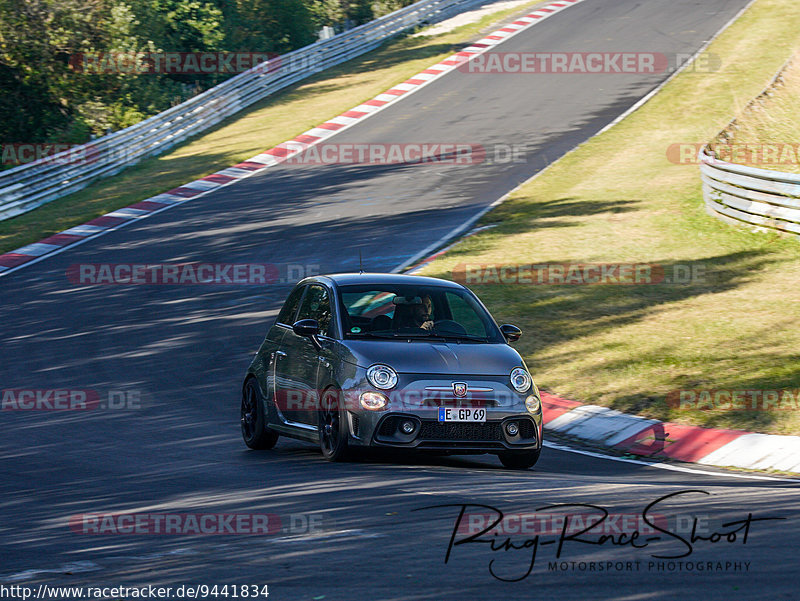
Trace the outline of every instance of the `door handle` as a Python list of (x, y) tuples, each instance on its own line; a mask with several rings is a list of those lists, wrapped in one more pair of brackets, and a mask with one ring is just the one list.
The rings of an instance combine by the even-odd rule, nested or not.
[(287, 355), (287, 353), (283, 351), (277, 350), (279, 351), (275, 351), (276, 358), (277, 357), (286, 357)]

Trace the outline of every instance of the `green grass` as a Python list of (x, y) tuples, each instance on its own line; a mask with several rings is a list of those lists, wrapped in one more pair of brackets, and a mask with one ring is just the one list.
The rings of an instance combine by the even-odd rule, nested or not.
[(479, 21), (436, 36), (404, 37), (391, 41), (374, 51), (325, 72), (268, 98), (193, 139), (158, 157), (147, 159), (116, 176), (96, 182), (88, 187), (16, 218), (0, 222), (0, 253), (15, 249), (96, 217), (171, 189), (242, 161), (293, 137), (377, 95), (462, 48), (494, 23), (516, 14), (522, 14), (542, 2), (537, 0), (527, 5), (486, 15)]
[(800, 245), (798, 240), (740, 230), (709, 216), (704, 212), (698, 166), (673, 164), (667, 160), (666, 149), (674, 143), (703, 143), (713, 138), (762, 89), (800, 43), (800, 15), (793, 4), (777, 0), (758, 0), (745, 15), (714, 42), (708, 51), (722, 57), (722, 67), (714, 73), (682, 73), (641, 109), (612, 129), (579, 147), (512, 194), (509, 199), (481, 221), (498, 225), (465, 240), (423, 270), (423, 274), (451, 278), (457, 264), (499, 264), (636, 262), (666, 265), (699, 265), (706, 269), (706, 280), (688, 285), (473, 285), (499, 321), (519, 324), (526, 333), (517, 345), (542, 388), (569, 398), (655, 418), (686, 423), (800, 435), (799, 412), (679, 411), (665, 404), (666, 393), (680, 388), (800, 389)]

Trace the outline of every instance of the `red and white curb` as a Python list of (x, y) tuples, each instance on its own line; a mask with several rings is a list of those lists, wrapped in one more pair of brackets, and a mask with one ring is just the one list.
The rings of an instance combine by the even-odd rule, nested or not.
[(583, 404), (541, 392), (546, 430), (571, 437), (603, 447), (650, 459), (669, 459), (703, 465), (800, 473), (800, 436), (769, 435), (737, 430), (706, 428), (659, 421), (623, 413), (605, 407)]
[[(652, 460), (667, 459), (703, 465), (800, 473), (800, 436), (770, 435), (737, 430), (707, 428), (660, 421), (623, 413), (606, 407), (580, 403), (542, 391), (541, 396), (545, 430), (577, 439), (601, 447)], [(405, 274), (416, 273), (465, 239), (495, 225), (490, 224), (473, 229), (447, 246), (407, 268), (400, 267), (396, 270)]]
[(541, 7), (488, 35), (471, 45), (358, 106), (311, 129), (288, 141), (235, 165), (132, 205), (112, 212), (34, 243), (0, 255), (0, 277), (37, 262), (71, 247), (120, 228), (176, 205), (182, 204), (280, 163), (362, 121), (456, 69), (473, 58), (490, 50), (504, 41), (561, 11), (585, 0), (558, 0)]

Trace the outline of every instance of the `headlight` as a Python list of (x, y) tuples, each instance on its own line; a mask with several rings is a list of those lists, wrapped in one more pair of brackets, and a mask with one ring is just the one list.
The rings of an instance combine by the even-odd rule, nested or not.
[(525, 399), (525, 404), (526, 408), (530, 413), (535, 414), (539, 412), (541, 405), (539, 397), (535, 395), (530, 395)]
[(518, 367), (513, 369), (510, 375), (511, 386), (518, 392), (523, 393), (529, 389), (532, 381), (531, 377), (526, 370), (520, 367)]
[(366, 376), (369, 382), (376, 388), (383, 390), (388, 390), (394, 387), (397, 383), (397, 374), (391, 367), (377, 364), (369, 367), (366, 373)]
[(368, 391), (362, 393), (360, 396), (360, 404), (364, 409), (374, 411), (383, 409), (387, 405), (388, 401), (387, 397), (381, 393)]

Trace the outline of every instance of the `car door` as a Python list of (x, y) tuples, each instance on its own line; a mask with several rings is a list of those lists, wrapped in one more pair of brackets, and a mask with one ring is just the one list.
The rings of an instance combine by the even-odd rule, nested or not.
[[(301, 424), (311, 425), (316, 424), (317, 418), (316, 412), (319, 406), (318, 373), (323, 360), (313, 342), (307, 337), (296, 335), (290, 328), (283, 339), (281, 349), (285, 354), (278, 360), (276, 373), (283, 389), (280, 395), (285, 404), (284, 416), (290, 421)], [(307, 286), (295, 320), (314, 319), (319, 323), (321, 336), (326, 337), (330, 334), (333, 323), (331, 309), (331, 293), (324, 285), (314, 283)]]
[[(286, 335), (292, 331), (291, 326), (296, 320), (296, 316), (303, 296), (307, 286), (303, 285), (296, 287), (287, 298), (274, 324), (268, 333), (262, 352), (263, 360), (268, 363), (267, 372), (267, 387), (270, 395), (282, 418), (286, 418), (286, 411), (287, 401), (286, 394), (294, 388), (294, 384), (286, 380), (287, 367), (284, 362), (288, 354), (284, 348), (284, 342)], [(272, 346), (268, 342), (277, 342)], [(265, 351), (270, 351), (268, 355)]]

